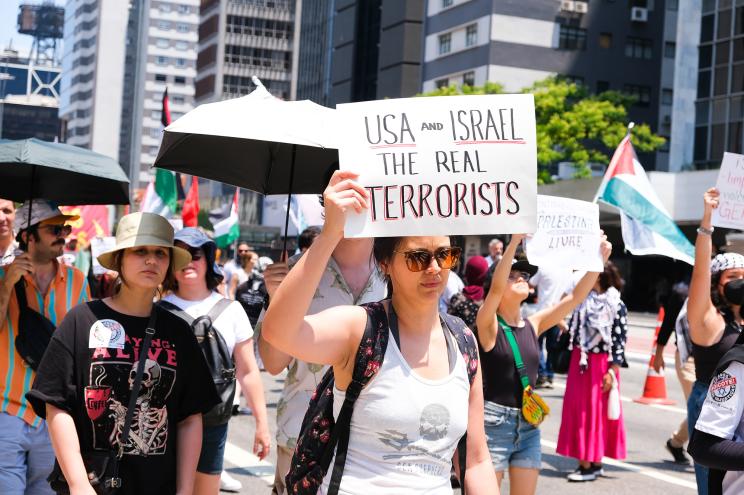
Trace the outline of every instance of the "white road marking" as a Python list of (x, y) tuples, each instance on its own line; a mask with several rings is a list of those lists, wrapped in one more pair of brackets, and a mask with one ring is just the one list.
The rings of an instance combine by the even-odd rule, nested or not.
[[(687, 410), (679, 407), (669, 405), (657, 404), (639, 404), (675, 413), (687, 415)], [(553, 386), (560, 389), (565, 390), (566, 386), (565, 383), (557, 382), (553, 381)], [(631, 398), (621, 395), (620, 397), (622, 402), (632, 403), (637, 404)]]
[(225, 447), (224, 459), (233, 466), (248, 471), (251, 475), (261, 479), (269, 485), (273, 485), (275, 468), (273, 464), (259, 458), (250, 452), (239, 447), (227, 441)]
[[(693, 490), (697, 490), (697, 485), (693, 482), (688, 481), (674, 476), (669, 475), (655, 469), (639, 467), (631, 463), (616, 460), (608, 458), (603, 458), (601, 463), (643, 475), (651, 478)], [(557, 447), (556, 443), (545, 439), (541, 439), (541, 444), (546, 447), (553, 449)]]

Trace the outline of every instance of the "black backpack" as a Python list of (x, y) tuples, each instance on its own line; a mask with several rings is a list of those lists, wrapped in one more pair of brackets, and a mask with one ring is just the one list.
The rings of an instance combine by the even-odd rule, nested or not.
[[(311, 399), (302, 423), (301, 430), (285, 481), (288, 493), (294, 495), (315, 495), (322, 483), (335, 453), (335, 460), (329, 487), (328, 495), (337, 495), (343, 473), (350, 432), (350, 425), (354, 404), (361, 391), (380, 369), (388, 342), (388, 317), (382, 302), (361, 305), (367, 312), (367, 323), (356, 356), (352, 379), (346, 391), (344, 402), (336, 422), (333, 413), (333, 397), (334, 379), (333, 368), (329, 369), (319, 383)], [(441, 320), (454, 337), (465, 361), (469, 380), (472, 386), (478, 367), (478, 351), (474, 335), (461, 319), (445, 313), (440, 313)], [(458, 462), (461, 467), (460, 482), (463, 487), (466, 462), (466, 433), (458, 443)]]
[(204, 356), (212, 377), (221, 402), (208, 412), (203, 415), (203, 426), (215, 426), (227, 423), (231, 417), (233, 401), (236, 389), (235, 382), (236, 372), (233, 357), (229, 352), (225, 340), (217, 330), (213, 328), (213, 323), (218, 317), (233, 301), (223, 298), (216, 303), (206, 315), (202, 315), (195, 319), (175, 305), (167, 301), (162, 301), (158, 303), (161, 307), (185, 320), (190, 325)]
[(17, 335), (15, 339), (15, 347), (17, 352), (28, 365), (35, 371), (36, 371), (41, 360), (48, 346), (56, 327), (51, 321), (41, 314), (28, 306), (25, 288), (25, 281), (21, 278), (15, 285), (15, 292), (19, 310), (19, 317)]
[(239, 302), (245, 311), (253, 327), (255, 328), (262, 310), (268, 296), (263, 277), (253, 274), (248, 280), (239, 285), (236, 289), (235, 300)]

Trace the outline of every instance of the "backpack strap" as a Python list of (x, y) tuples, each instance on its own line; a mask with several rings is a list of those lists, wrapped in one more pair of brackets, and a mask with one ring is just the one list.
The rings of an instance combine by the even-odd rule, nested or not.
[(211, 322), (215, 322), (222, 312), (227, 309), (227, 307), (233, 302), (231, 299), (223, 298), (214, 304), (207, 314)]
[[(331, 446), (335, 443), (335, 459), (328, 490), (328, 495), (337, 495), (344, 469), (348, 446), (350, 431), (350, 423), (354, 405), (361, 391), (372, 379), (380, 369), (388, 343), (389, 327), (387, 315), (381, 302), (362, 305), (367, 312), (367, 323), (356, 355), (354, 368), (351, 382), (346, 390), (345, 399), (335, 424), (330, 441)], [(326, 458), (334, 454), (334, 448), (327, 448), (323, 456), (326, 466), (331, 460)]]
[(164, 300), (160, 300), (155, 304), (166, 310), (178, 316), (184, 320), (191, 326), (195, 320), (193, 317), (180, 308), (174, 304), (168, 301)]
[[(440, 312), (440, 318), (454, 337), (463, 356), (465, 362), (470, 385), (472, 385), (478, 370), (478, 361), (479, 357), (477, 345), (473, 334), (462, 319), (444, 312)], [(462, 493), (465, 494), (465, 476), (467, 460), (467, 431), (459, 440), (457, 448), (460, 473), (459, 480)]]

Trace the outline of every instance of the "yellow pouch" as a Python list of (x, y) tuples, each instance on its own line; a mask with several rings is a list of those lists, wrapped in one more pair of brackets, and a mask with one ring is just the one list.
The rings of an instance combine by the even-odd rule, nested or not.
[(530, 386), (524, 387), (522, 403), (522, 413), (526, 421), (534, 426), (539, 426), (550, 412), (550, 408), (538, 394)]

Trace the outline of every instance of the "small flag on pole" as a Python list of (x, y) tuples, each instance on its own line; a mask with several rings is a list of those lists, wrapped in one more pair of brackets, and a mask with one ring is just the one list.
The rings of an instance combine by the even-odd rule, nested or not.
[(694, 247), (677, 226), (659, 199), (637, 157), (631, 142), (630, 131), (617, 147), (595, 198), (615, 207), (620, 211), (621, 225), (623, 239), (626, 249), (634, 255), (662, 255), (694, 265)]
[(196, 227), (198, 222), (198, 215), (200, 207), (199, 202), (198, 179), (196, 176), (192, 176), (192, 183), (188, 193), (183, 204), (182, 214), (181, 214), (183, 221), (185, 227)]
[(214, 229), (215, 242), (219, 248), (223, 249), (229, 246), (238, 239), (240, 235), (238, 214), (239, 194), (239, 188), (236, 188), (232, 203), (229, 209), (225, 208), (220, 212), (215, 215), (209, 215), (212, 222)]

